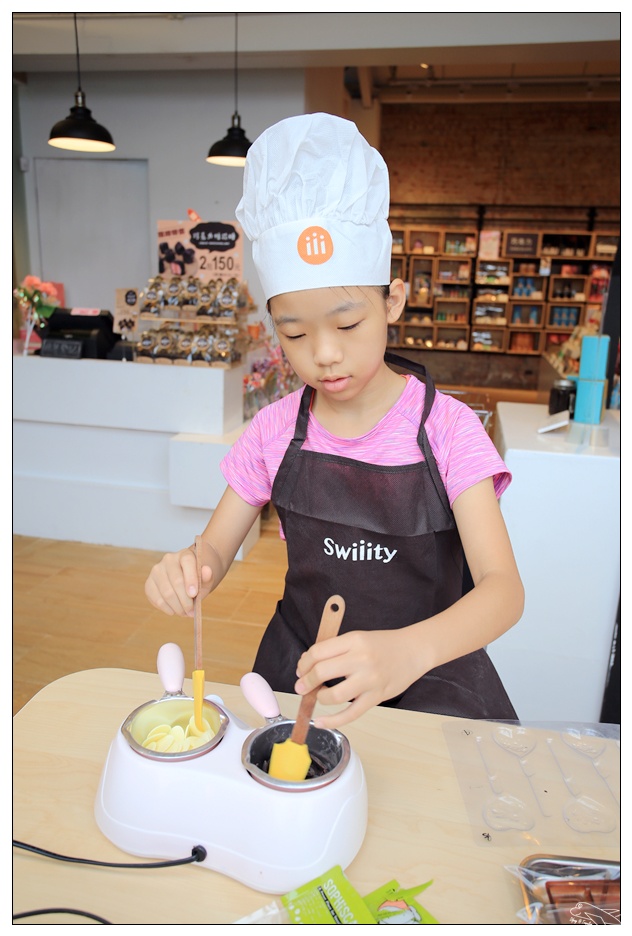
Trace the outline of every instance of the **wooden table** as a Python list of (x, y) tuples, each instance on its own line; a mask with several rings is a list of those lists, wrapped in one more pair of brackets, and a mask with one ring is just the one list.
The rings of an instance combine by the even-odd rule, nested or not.
[[(520, 886), (506, 868), (537, 852), (619, 860), (619, 833), (604, 836), (602, 846), (569, 851), (564, 842), (557, 849), (543, 848), (533, 840), (510, 846), (476, 840), (444, 730), (445, 717), (376, 707), (344, 731), (363, 764), (369, 795), (369, 823), (363, 846), (345, 874), (361, 895), (395, 878), (406, 888), (434, 879), (418, 900), (442, 923), (519, 923), (516, 914), (523, 904)], [(137, 706), (162, 694), (158, 675), (122, 669), (97, 669), (71, 674), (45, 687), (14, 717), (14, 839), (65, 855), (111, 862), (152, 860), (126, 855), (101, 834), (94, 817), (94, 801), (107, 751), (124, 718)], [(232, 923), (274, 899), (211, 870), (187, 865), (162, 869), (127, 870), (61, 862), (14, 848), (14, 913), (54, 907), (88, 911), (116, 924)], [(264, 723), (245, 700), (239, 687), (207, 682), (206, 693), (219, 695), (229, 710), (255, 728)], [(24, 918), (25, 923), (86, 923), (84, 918), (70, 914)], [(292, 718), (296, 714), (297, 697), (278, 693), (282, 713)]]

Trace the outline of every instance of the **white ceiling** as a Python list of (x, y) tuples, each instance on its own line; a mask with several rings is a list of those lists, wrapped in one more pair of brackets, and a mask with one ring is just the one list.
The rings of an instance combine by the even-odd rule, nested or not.
[[(258, 13), (238, 13), (238, 68), (343, 68), (347, 89), (368, 107), (374, 98), (393, 103), (459, 100), (538, 100), (583, 99), (618, 100), (620, 96), (620, 13)], [(77, 15), (81, 71), (232, 69), (235, 62), (235, 13), (82, 13)], [(77, 67), (73, 13), (13, 13), (13, 72), (26, 82), (29, 72), (72, 71)]]

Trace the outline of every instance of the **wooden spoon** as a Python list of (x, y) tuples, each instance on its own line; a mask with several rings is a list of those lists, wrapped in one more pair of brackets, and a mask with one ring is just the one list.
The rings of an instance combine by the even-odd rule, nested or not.
[[(306, 742), (310, 722), (321, 686), (317, 686), (302, 697), (297, 717), (290, 737), (283, 742), (273, 745), (268, 772), (271, 777), (282, 780), (301, 781), (306, 778), (311, 764), (311, 758)], [(345, 603), (341, 596), (335, 595), (326, 601), (315, 643), (337, 636), (345, 610)]]
[(197, 565), (198, 591), (194, 599), (194, 670), (192, 676), (193, 682), (194, 716), (196, 728), (201, 731), (205, 730), (203, 715), (203, 709), (205, 678), (203, 666), (202, 643), (202, 601), (200, 594), (202, 584), (201, 565), (201, 536), (195, 536), (195, 552)]

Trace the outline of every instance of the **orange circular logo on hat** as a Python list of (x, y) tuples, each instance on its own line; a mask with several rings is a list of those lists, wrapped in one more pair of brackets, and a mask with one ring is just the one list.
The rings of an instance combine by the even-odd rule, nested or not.
[(297, 251), (302, 260), (311, 265), (319, 265), (325, 263), (332, 257), (334, 248), (333, 242), (331, 236), (327, 230), (318, 226), (314, 226), (304, 229), (299, 236), (297, 243)]

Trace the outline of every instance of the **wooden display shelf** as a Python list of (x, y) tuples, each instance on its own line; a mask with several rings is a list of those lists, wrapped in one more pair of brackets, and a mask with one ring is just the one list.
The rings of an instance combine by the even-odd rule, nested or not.
[(211, 362), (201, 361), (189, 361), (182, 359), (162, 357), (154, 357), (146, 355), (137, 354), (134, 359), (134, 363), (145, 364), (151, 364), (159, 366), (166, 366), (205, 367), (218, 368), (226, 370), (230, 370), (242, 366), (242, 360), (230, 362), (215, 361)]
[(476, 285), (488, 285), (492, 287), (509, 286), (511, 277), (513, 270), (513, 264), (512, 260), (504, 260), (500, 259), (496, 260), (480, 259), (476, 260), (475, 279)]
[(432, 324), (428, 325), (424, 325), (410, 324), (406, 323), (403, 330), (403, 346), (411, 348), (432, 349), (434, 346), (434, 328)]
[(466, 258), (449, 259), (444, 257), (436, 259), (433, 284), (433, 294), (435, 298), (454, 299), (471, 299), (471, 291), (472, 261)]
[(471, 287), (463, 283), (440, 281), (435, 281), (433, 288), (433, 296), (435, 300), (465, 300), (469, 301), (471, 297)]
[(395, 256), (394, 254), (391, 258), (391, 266), (390, 273), (391, 281), (397, 279), (406, 280), (406, 258), (404, 254)]
[(556, 301), (548, 304), (546, 309), (545, 328), (554, 330), (567, 329), (571, 330), (583, 323), (583, 319), (585, 307), (583, 303)]
[(506, 353), (514, 354), (540, 355), (544, 348), (544, 331), (541, 329), (529, 329), (508, 327), (507, 332), (507, 336)]
[(436, 324), (434, 332), (434, 347), (436, 350), (457, 351), (467, 351), (469, 348), (469, 337), (470, 329), (469, 325)]
[(472, 326), (484, 328), (506, 326), (508, 323), (508, 303), (491, 302), (486, 300), (475, 299), (472, 307), (471, 318)]
[[(500, 222), (492, 250), (488, 248), (490, 238), (479, 243), (479, 232), (471, 217), (452, 215), (443, 223), (413, 221), (402, 212), (391, 228), (394, 239), (392, 277), (406, 277), (408, 297), (407, 310), (399, 324), (389, 327), (389, 345), (393, 347), (430, 347), (428, 331), (410, 331), (411, 327), (429, 329), (432, 318), (434, 349), (442, 349), (455, 334), (444, 332), (438, 341), (436, 328), (462, 329), (467, 325), (469, 350), (552, 355), (544, 337), (537, 338), (529, 333), (553, 335), (551, 344), (555, 346), (555, 335), (569, 335), (578, 325), (599, 324), (620, 237), (618, 230), (589, 231), (584, 228), (557, 228), (549, 230), (535, 218), (505, 229)], [(524, 340), (515, 336), (529, 332)], [(411, 313), (419, 315), (413, 323)]]
[(451, 228), (444, 231), (441, 250), (444, 256), (449, 257), (475, 257), (478, 249), (478, 232), (474, 229), (453, 229)]
[(501, 353), (505, 351), (507, 329), (504, 327), (486, 327), (472, 326), (470, 337), (470, 350), (483, 353)]
[(588, 277), (579, 275), (560, 275), (554, 274), (550, 276), (548, 297), (550, 302), (570, 301), (575, 302), (586, 302), (587, 293)]
[(400, 255), (407, 252), (406, 231), (405, 226), (399, 227), (391, 226), (392, 244), (392, 254), (396, 255)]
[(555, 360), (562, 357), (563, 351), (563, 347), (572, 335), (572, 330), (562, 330), (558, 329), (554, 331), (544, 331), (543, 344), (543, 349), (542, 353), (552, 366), (555, 366)]
[(507, 303), (509, 298), (508, 287), (504, 286), (476, 285), (475, 301), (481, 303), (502, 304)]
[(471, 278), (472, 262), (470, 258), (458, 259), (454, 259), (443, 257), (437, 259), (435, 267), (434, 277), (437, 282), (448, 283), (469, 284)]
[(409, 280), (410, 284), (409, 305), (417, 307), (431, 307), (433, 302), (432, 284), (435, 274), (435, 260), (431, 257), (411, 256), (409, 260)]
[(581, 232), (574, 230), (561, 231), (546, 231), (542, 233), (540, 255), (544, 257), (575, 258), (580, 259), (590, 256), (592, 236), (590, 232)]
[(592, 234), (590, 250), (590, 257), (595, 260), (608, 261), (613, 262), (615, 258), (620, 241), (620, 234), (617, 232), (596, 232)]
[(469, 324), (469, 316), (470, 300), (467, 298), (436, 298), (434, 304), (434, 312), (433, 319), (436, 324), (454, 325)]
[(516, 274), (514, 273), (511, 278), (510, 292), (509, 294), (512, 299), (520, 299), (537, 301), (541, 301), (546, 298), (547, 286), (547, 277), (537, 274)]
[(442, 252), (443, 235), (443, 230), (440, 228), (421, 225), (411, 225), (406, 228), (406, 249), (409, 254), (434, 256)]
[(426, 309), (413, 307), (409, 309), (406, 309), (403, 318), (399, 320), (402, 325), (430, 325), (434, 324), (431, 309)]
[(142, 321), (152, 322), (155, 324), (177, 324), (186, 325), (201, 324), (215, 326), (234, 325), (238, 324), (238, 320), (234, 316), (229, 317), (198, 315), (194, 315), (190, 317), (188, 315), (176, 316), (171, 317), (144, 312), (139, 314), (137, 318)]
[(546, 304), (541, 301), (525, 301), (513, 301), (509, 303), (508, 312), (508, 323), (513, 329), (543, 327), (545, 318)]

